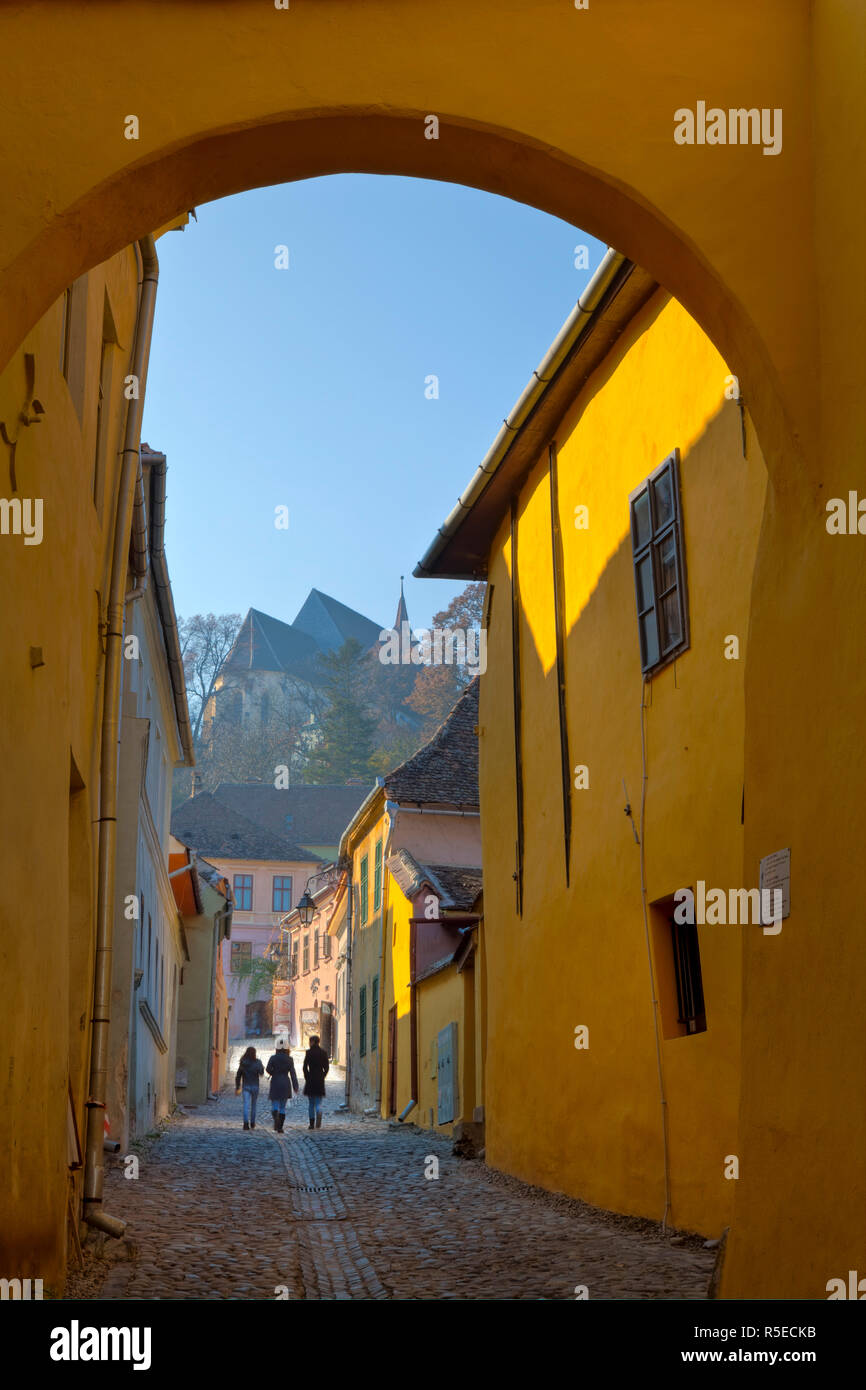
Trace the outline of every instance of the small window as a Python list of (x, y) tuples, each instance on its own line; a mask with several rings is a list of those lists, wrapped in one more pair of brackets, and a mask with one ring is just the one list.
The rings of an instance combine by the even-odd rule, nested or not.
[(697, 925), (672, 920), (671, 927), (678, 1010), (678, 1021), (688, 1035), (706, 1030), (706, 1022)]
[(252, 953), (252, 943), (248, 941), (231, 941), (230, 973), (239, 974), (251, 963)]
[(303, 964), (302, 968), (304, 973), (308, 972), (310, 968), (310, 948), (309, 943), (310, 941), (309, 934), (305, 934), (303, 938)]
[(361, 986), (359, 993), (359, 1056), (366, 1056), (366, 1035), (367, 1013), (367, 994), (365, 986)]
[(292, 876), (273, 876), (272, 911), (286, 913), (292, 909)]
[(698, 927), (692, 923), (678, 921), (677, 898), (672, 896), (651, 904), (651, 916), (654, 966), (663, 1036), (667, 1039), (682, 1037), (706, 1031), (707, 1027), (699, 944)]
[(658, 669), (689, 646), (688, 614), (678, 473), (678, 452), (674, 451), (630, 497), (630, 506), (636, 600), (642, 669), (645, 674)]
[(253, 902), (253, 878), (252, 874), (235, 874), (233, 880), (235, 908), (240, 911), (251, 911)]
[(323, 935), (322, 947), (324, 960), (330, 960), (332, 953), (332, 944), (330, 935), (326, 932)]
[(382, 840), (377, 842), (375, 849), (374, 870), (374, 888), (373, 907), (375, 912), (380, 910), (382, 902), (382, 859), (383, 851)]
[(371, 1052), (377, 1051), (378, 1029), (379, 995), (379, 979), (377, 975), (372, 982), (371, 1013), (371, 1027), (370, 1048)]
[(292, 946), (291, 971), (291, 975), (293, 979), (298, 977), (299, 971), (299, 941), (296, 937)]
[(364, 926), (368, 919), (369, 897), (368, 871), (369, 867), (368, 862), (368, 856), (364, 855), (361, 860), (360, 881), (359, 896), (360, 894), (359, 911), (360, 926)]
[(316, 930), (313, 935), (313, 964), (314, 968), (317, 968), (319, 964), (320, 950), (320, 934), (318, 930)]

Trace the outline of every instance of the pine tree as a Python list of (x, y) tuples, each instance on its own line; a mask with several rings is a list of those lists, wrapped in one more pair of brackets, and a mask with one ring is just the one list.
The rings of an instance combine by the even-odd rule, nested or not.
[(364, 697), (365, 677), (362, 661), (363, 652), (359, 643), (351, 638), (337, 651), (320, 656), (318, 660), (324, 679), (324, 691), (327, 703), (319, 722), (320, 741), (311, 756), (304, 779), (313, 783), (343, 783), (355, 778), (372, 777), (371, 758), (377, 720), (366, 713)]

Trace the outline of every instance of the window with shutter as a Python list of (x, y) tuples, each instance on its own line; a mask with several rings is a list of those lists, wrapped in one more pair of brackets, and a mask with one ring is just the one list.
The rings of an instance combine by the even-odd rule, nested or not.
[(359, 1055), (362, 1056), (366, 1055), (366, 1035), (367, 1013), (366, 986), (361, 986), (359, 993)]
[(375, 849), (374, 870), (374, 898), (373, 902), (374, 912), (378, 911), (381, 907), (382, 901), (382, 859), (383, 851), (382, 840), (377, 842)]
[(689, 646), (689, 633), (681, 507), (678, 471), (678, 451), (674, 451), (630, 497), (630, 512), (636, 599), (642, 671), (646, 674), (659, 669)]
[(369, 896), (368, 873), (368, 856), (364, 855), (361, 861), (360, 882), (359, 893), (360, 897), (359, 910), (359, 918), (361, 927), (366, 925), (368, 918)]
[(370, 1048), (371, 1052), (377, 1051), (378, 1031), (379, 989), (379, 979), (377, 975), (372, 982), (371, 1013), (371, 1025)]

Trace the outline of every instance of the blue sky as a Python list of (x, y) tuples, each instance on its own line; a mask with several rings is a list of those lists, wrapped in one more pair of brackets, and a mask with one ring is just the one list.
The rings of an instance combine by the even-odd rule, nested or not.
[[(412, 626), (422, 627), (463, 585), (411, 578), (411, 571), (466, 484), (603, 254), (603, 246), (548, 214), (469, 188), (408, 178), (340, 175), (262, 189), (202, 206), (185, 231), (166, 234), (158, 243), (161, 271), (142, 438), (168, 456), (167, 550), (177, 612), (244, 612), (252, 606), (290, 622), (311, 587), (320, 588), (386, 626), (393, 622), (402, 572)], [(574, 247), (589, 247), (589, 270), (575, 269)], [(289, 269), (275, 269), (275, 246), (288, 246)], [(274, 527), (275, 507), (289, 507), (288, 530)], [(439, 377), (439, 399), (425, 398), (425, 377)]]

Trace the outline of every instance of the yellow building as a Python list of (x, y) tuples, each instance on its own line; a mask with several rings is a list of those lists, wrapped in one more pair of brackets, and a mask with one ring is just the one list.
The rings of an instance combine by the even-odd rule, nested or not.
[[(148, 570), (142, 476), (138, 449), (157, 270), (154, 242), (148, 237), (78, 278), (29, 332), (0, 378), (0, 589), (0, 648), (3, 652), (3, 792), (0, 803), (4, 890), (0, 939), (4, 993), (4, 1027), (9, 1060), (0, 1152), (0, 1266), (11, 1274), (41, 1277), (47, 1287), (60, 1288), (66, 1267), (69, 1212), (91, 1214), (101, 1211), (103, 1119), (107, 1068), (107, 1024), (92, 1025), (94, 1017), (107, 1018), (110, 987), (120, 681), (127, 598)], [(84, 1161), (90, 1115), (90, 1161)]]
[[(487, 1159), (493, 1166), (606, 1208), (717, 1236), (732, 1223), (738, 1175), (751, 1136), (740, 1111), (743, 952), (748, 944), (784, 969), (786, 936), (798, 929), (795, 915), (776, 926), (713, 924), (708, 894), (759, 888), (760, 864), (743, 850), (752, 787), (744, 779), (744, 671), (750, 635), (750, 595), (767, 483), (764, 458), (728, 367), (693, 319), (641, 269), (611, 252), (511, 416), (510, 423), (416, 572), (488, 579), (488, 671), (480, 685), (480, 775), (484, 860), (488, 1007), (486, 1091)], [(695, 924), (689, 921), (688, 889), (696, 891)], [(766, 1172), (766, 1200), (771, 1202), (776, 1176)]]
[(375, 1111), (450, 1132), (456, 1123), (474, 1123), (482, 1089), (476, 1077), (476, 1057), (484, 1052), (475, 1041), (475, 932), (480, 916), (474, 909), (481, 887), (481, 842), (478, 803), (477, 738), (478, 681), (469, 686), (433, 738), (409, 759), (378, 781), (351, 821), (341, 841), (340, 859), (346, 870), (345, 907), (334, 913), (329, 930), (347, 941), (344, 994), (347, 999), (347, 1093), (352, 1109)]

